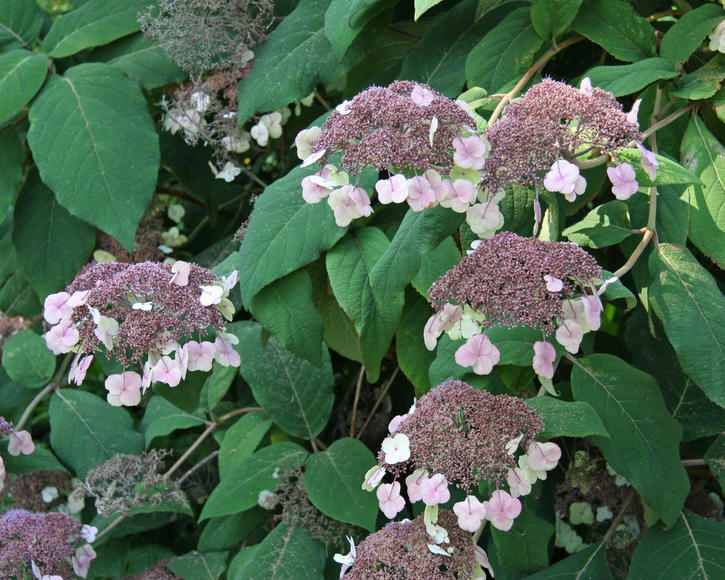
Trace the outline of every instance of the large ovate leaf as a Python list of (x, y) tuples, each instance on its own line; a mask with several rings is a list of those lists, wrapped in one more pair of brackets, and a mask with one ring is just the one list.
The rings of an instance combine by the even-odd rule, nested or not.
[(719, 53), (701, 67), (691, 73), (681, 77), (673, 83), (672, 91), (672, 95), (680, 98), (694, 100), (703, 100), (714, 96), (721, 87), (722, 80), (725, 78), (725, 56)]
[(331, 0), (324, 17), (324, 27), (327, 38), (338, 61), (342, 61), (348, 49), (366, 24), (379, 12), (395, 3), (382, 0)]
[(414, 19), (417, 20), (426, 12), (433, 7), (443, 1), (441, 0), (414, 0), (414, 7), (415, 10), (414, 15)]
[(679, 74), (668, 60), (658, 57), (638, 61), (632, 64), (611, 66), (600, 66), (590, 69), (586, 74), (594, 85), (612, 93), (616, 97), (627, 95), (637, 92), (656, 80), (674, 78)]
[(230, 580), (244, 580), (256, 578), (264, 578), (270, 580), (317, 580), (322, 577), (325, 564), (325, 552), (321, 544), (313, 538), (308, 530), (301, 526), (278, 524), (276, 528), (259, 544), (249, 556), (244, 565), (234, 574), (230, 576)]
[(263, 448), (231, 469), (212, 492), (207, 500), (199, 517), (200, 521), (209, 518), (239, 513), (256, 505), (260, 491), (265, 490), (274, 491), (280, 482), (273, 476), (277, 467), (282, 470), (290, 469), (303, 462), (308, 453), (302, 447), (290, 442), (282, 442)]
[(651, 57), (656, 54), (655, 31), (647, 20), (635, 13), (630, 4), (621, 0), (596, 0), (587, 3), (579, 12), (572, 25), (573, 30), (599, 45), (619, 60), (633, 62)]
[(322, 346), (323, 324), (322, 316), (312, 302), (312, 287), (309, 276), (304, 270), (298, 270), (272, 283), (264, 288), (252, 298), (249, 309), (260, 323), (273, 334), (286, 349), (308, 360), (318, 366), (322, 364)]
[(203, 553), (195, 550), (173, 559), (167, 565), (173, 572), (184, 580), (216, 580), (225, 572), (226, 568), (227, 552), (222, 552), (214, 551)]
[(263, 406), (267, 414), (283, 429), (292, 435), (307, 439), (315, 438), (327, 423), (334, 399), (332, 391), (333, 377), (328, 349), (323, 349), (322, 367), (318, 368), (307, 361), (285, 350), (273, 336), (262, 347), (261, 328), (257, 323), (241, 323), (232, 330), (240, 339), (239, 347), (243, 353), (240, 372), (251, 388), (255, 399)]
[(421, 260), (420, 267), (416, 275), (411, 282), (412, 286), (425, 298), (428, 298), (428, 291), (431, 286), (435, 282), (449, 270), (459, 263), (461, 259), (461, 254), (455, 240), (451, 237), (447, 237), (433, 250), (422, 255)]
[(18, 188), (22, 180), (23, 172), (23, 163), (25, 156), (25, 152), (23, 143), (20, 139), (18, 134), (14, 128), (8, 127), (0, 132), (0, 216), (6, 216), (9, 205), (13, 202)]
[(95, 228), (73, 216), (64, 208), (60, 206), (50, 190), (42, 183), (34, 171), (26, 183), (16, 203), (14, 218), (13, 240), (18, 266), (36, 291), (42, 297), (61, 290), (71, 281), (90, 257), (96, 242), (96, 232)]
[(725, 374), (725, 300), (714, 278), (697, 261), (685, 247), (669, 244), (660, 244), (657, 251), (652, 252), (649, 261), (649, 267), (654, 279), (649, 288), (649, 300), (662, 324), (683, 369), (712, 400), (725, 408), (725, 385), (721, 379)]
[(140, 26), (137, 20), (137, 15), (150, 5), (154, 0), (125, 0), (121, 2), (107, 2), (107, 0), (89, 0), (77, 8), (57, 18), (43, 40), (43, 48), (51, 57), (60, 58), (74, 54), (86, 48), (102, 45), (111, 41), (139, 30)]
[(265, 418), (262, 414), (256, 412), (245, 414), (225, 432), (219, 452), (218, 460), (220, 477), (224, 479), (229, 473), (236, 469), (238, 465), (252, 455), (272, 424), (272, 420)]
[(507, 88), (521, 76), (533, 62), (536, 54), (544, 42), (532, 26), (529, 8), (520, 8), (511, 12), (473, 48), (467, 57), (465, 71), (469, 86), (481, 86), (490, 93), (499, 92)]
[(73, 389), (64, 389), (57, 392), (52, 396), (49, 409), (50, 421), (50, 440), (52, 448), (62, 461), (72, 467), (78, 477), (84, 478), (88, 470), (93, 468), (119, 453), (138, 454), (144, 450), (144, 440), (142, 435), (134, 430), (131, 417), (125, 409), (112, 406), (97, 396), (90, 393)]
[(566, 31), (575, 18), (583, 0), (535, 0), (532, 5), (531, 12), (531, 18), (534, 28), (541, 38), (545, 40), (554, 39)]
[(333, 519), (362, 527), (371, 532), (375, 530), (375, 525), (378, 509), (378, 502), (375, 494), (362, 489), (362, 483), (368, 470), (375, 465), (376, 460), (371, 451), (362, 443), (356, 439), (345, 438), (337, 440), (325, 451), (312, 454), (307, 460), (304, 481), (304, 485), (311, 502), (322, 512)]
[(611, 580), (612, 575), (606, 560), (606, 550), (601, 543), (580, 549), (574, 554), (531, 576), (527, 576), (527, 580)]
[(721, 6), (710, 4), (705, 4), (683, 14), (663, 36), (660, 49), (661, 56), (668, 59), (675, 65), (679, 65), (688, 59), (691, 54), (699, 47), (705, 38), (725, 16)]
[(370, 274), (378, 260), (383, 256), (390, 243), (387, 237), (381, 230), (371, 227), (355, 229), (326, 254), (326, 267), (332, 289), (340, 305), (354, 323), (357, 334), (361, 352), (369, 380), (374, 383), (379, 377), (381, 360), (387, 351), (394, 335), (403, 306), (403, 294), (399, 295), (386, 307), (382, 309), (373, 293)]
[(398, 364), (405, 375), (415, 387), (417, 394), (426, 393), (431, 387), (429, 372), (430, 366), (436, 358), (435, 352), (428, 351), (424, 343), (422, 330), (430, 316), (433, 312), (422, 297), (411, 289), (406, 291), (405, 302), (396, 336), (396, 353)]
[(154, 396), (146, 405), (146, 409), (142, 420), (140, 424), (140, 429), (143, 433), (147, 447), (155, 437), (167, 435), (179, 429), (183, 429), (191, 427), (204, 426), (205, 424), (203, 417), (198, 414), (190, 414), (180, 409), (164, 398), (160, 396)]
[(325, 31), (324, 17), (331, 0), (301, 0), (293, 12), (286, 17), (269, 35), (264, 43), (255, 48), (255, 56), (252, 71), (239, 82), (238, 105), (238, 118), (240, 125), (257, 112), (274, 110), (307, 96), (320, 81), (324, 70), (334, 67), (335, 63)]
[(28, 388), (39, 388), (47, 384), (54, 374), (56, 361), (55, 357), (47, 347), (44, 339), (37, 334), (33, 330), (27, 329), (11, 336), (3, 345), (2, 354), (2, 366), (13, 381)]
[(132, 250), (137, 226), (155, 190), (159, 159), (158, 139), (144, 98), (138, 86), (117, 70), (99, 63), (87, 63), (67, 69), (64, 75), (51, 77), (30, 108), (28, 141), (43, 181), (53, 190), (59, 203), (74, 215), (112, 235), (128, 249)]
[(531, 509), (524, 508), (521, 514), (514, 521), (514, 525), (510, 531), (504, 532), (494, 528), (492, 532), (493, 539), (496, 546), (498, 559), (501, 565), (516, 571), (530, 573), (547, 566), (549, 562), (548, 545), (555, 529), (553, 524), (535, 515)]
[(637, 490), (645, 502), (654, 509), (660, 518), (668, 525), (673, 524), (689, 492), (689, 481), (679, 456), (679, 445), (682, 435), (682, 428), (668, 412), (656, 381), (649, 375), (631, 366), (617, 357), (607, 354), (595, 354), (579, 360), (580, 364), (574, 367), (571, 378), (572, 390), (575, 400), (587, 402), (596, 410), (611, 438), (591, 437), (615, 472), (622, 474)]
[(725, 553), (722, 548), (722, 539), (725, 534), (725, 523), (704, 518), (684, 509), (672, 527), (666, 531), (657, 526), (651, 526), (639, 542), (632, 558), (628, 578), (649, 578), (654, 579), (677, 578), (719, 578), (725, 568)]
[(0, 5), (0, 52), (19, 47), (32, 47), (36, 40), (43, 24), (43, 12), (36, 2), (30, 2), (23, 0), (5, 0)]
[(222, 550), (231, 548), (238, 545), (241, 540), (250, 534), (266, 517), (268, 512), (262, 508), (256, 507), (237, 514), (212, 518), (208, 521), (199, 538), (198, 547), (200, 551)]
[(625, 162), (631, 164), (635, 170), (638, 183), (645, 185), (651, 184), (656, 186), (679, 184), (700, 184), (700, 179), (692, 172), (675, 161), (661, 155), (655, 154), (658, 163), (656, 179), (653, 183), (641, 165), (641, 151), (637, 148), (627, 148), (617, 151), (617, 157), (620, 162)]
[(46, 75), (48, 62), (47, 56), (40, 54), (35, 54), (23, 49), (8, 52), (0, 55), (0, 93), (3, 97), (0, 101), (0, 126), (16, 113), (26, 106), (42, 85)]
[(725, 488), (725, 435), (719, 435), (710, 446), (704, 456), (705, 460), (709, 466), (712, 474), (717, 479), (720, 484), (721, 488)]
[(576, 437), (597, 436), (609, 438), (609, 434), (595, 410), (590, 404), (582, 401), (569, 402), (546, 396), (539, 396), (528, 399), (527, 403), (536, 410), (538, 414), (544, 422), (544, 430), (537, 436), (544, 441), (556, 437), (563, 436)]
[(618, 243), (630, 235), (628, 230), (632, 227), (629, 220), (629, 215), (626, 204), (620, 201), (612, 201), (599, 205), (591, 211), (580, 221), (565, 229), (562, 233), (571, 241), (581, 246), (596, 248), (606, 247)]

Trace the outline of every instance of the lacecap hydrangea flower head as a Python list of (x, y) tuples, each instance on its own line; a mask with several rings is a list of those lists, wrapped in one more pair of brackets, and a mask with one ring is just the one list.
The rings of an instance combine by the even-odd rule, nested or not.
[[(388, 87), (372, 87), (337, 106), (322, 126), (303, 130), (296, 138), (298, 156), (303, 160), (303, 166), (319, 163), (321, 169), (315, 174), (302, 180), (303, 198), (309, 203), (317, 203), (326, 197), (339, 226), (346, 226), (354, 219), (372, 214), (369, 193), (358, 186), (356, 178), (366, 168), (388, 172), (388, 177), (377, 182), (375, 188), (379, 203), (407, 203), (415, 212), (439, 204), (460, 213), (468, 213), (481, 202), (488, 202), (491, 195), (478, 189), (489, 148), (488, 142), (477, 133), (475, 121), (463, 101), (454, 101), (423, 84), (407, 81), (396, 81)], [(473, 212), (470, 218), (476, 223), (483, 218)], [(338, 164), (333, 164), (332, 159), (336, 154), (341, 156)]]
[[(121, 363), (124, 368), (124, 373), (111, 375), (105, 380), (111, 405), (137, 405), (142, 393), (154, 380), (176, 387), (189, 370), (209, 371), (214, 360), (225, 366), (240, 366), (239, 356), (232, 345), (239, 339), (224, 332), (226, 319), (231, 320), (235, 309), (227, 296), (237, 280), (237, 272), (219, 279), (207, 269), (191, 263), (177, 261), (173, 265), (151, 262), (135, 264), (115, 263), (98, 263), (81, 272), (65, 291), (47, 296), (44, 307), (44, 318), (51, 326), (45, 336), (48, 347), (56, 354), (76, 352), (69, 374), (69, 381), (81, 384), (96, 352), (105, 351), (106, 356)], [(214, 342), (200, 340), (210, 331), (217, 333)], [(127, 368), (138, 364), (141, 374)]]
[[(490, 239), (481, 241), (474, 251), (432, 285), (429, 291), (431, 303), (437, 311), (429, 320), (424, 330), (424, 340), (428, 350), (433, 350), (440, 335), (445, 331), (454, 341), (464, 337), (468, 341), (456, 351), (456, 361), (462, 366), (471, 366), (476, 374), (488, 374), (499, 360), (500, 353), (484, 333), (493, 326), (515, 327), (526, 326), (541, 329), (543, 338), (555, 333), (556, 341), (574, 355), (585, 332), (599, 329), (602, 305), (593, 283), (600, 274), (600, 267), (592, 256), (575, 244), (567, 242), (548, 242), (533, 238), (525, 238), (511, 232), (501, 232)], [(553, 375), (554, 346), (544, 340), (534, 344), (534, 367), (539, 375), (550, 379)]]

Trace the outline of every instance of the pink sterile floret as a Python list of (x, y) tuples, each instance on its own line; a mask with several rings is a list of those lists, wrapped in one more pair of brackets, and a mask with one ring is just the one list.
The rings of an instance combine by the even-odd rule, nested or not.
[(474, 373), (481, 375), (489, 374), (493, 368), (500, 360), (500, 352), (491, 342), (489, 338), (484, 334), (477, 334), (469, 338), (465, 344), (458, 348), (455, 354), (455, 361), (461, 366), (465, 367), (472, 366)]
[(512, 527), (514, 519), (521, 513), (522, 506), (520, 501), (501, 489), (493, 492), (490, 500), (484, 503), (486, 510), (486, 517), (494, 527), (502, 531), (507, 531)]

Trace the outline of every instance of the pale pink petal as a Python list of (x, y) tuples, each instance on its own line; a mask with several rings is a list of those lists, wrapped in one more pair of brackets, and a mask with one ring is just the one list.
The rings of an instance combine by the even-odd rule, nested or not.
[(491, 342), (489, 338), (484, 334), (477, 334), (469, 338), (465, 344), (458, 348), (455, 354), (455, 361), (461, 366), (466, 367), (471, 366), (476, 374), (482, 375), (489, 374), (500, 359), (500, 352)]
[(429, 506), (436, 505), (449, 501), (450, 497), (450, 492), (448, 489), (448, 483), (444, 475), (439, 473), (425, 479), (421, 482), (422, 494), (422, 499), (425, 504)]
[(376, 493), (379, 503), (380, 508), (388, 519), (394, 518), (405, 506), (405, 501), (400, 494), (401, 487), (399, 482), (395, 481), (390, 484), (383, 484), (378, 487)]
[(492, 493), (490, 501), (484, 502), (486, 509), (486, 517), (494, 527), (502, 531), (507, 531), (512, 527), (514, 519), (520, 514), (522, 506), (520, 501), (503, 490), (497, 490)]
[(35, 449), (35, 446), (30, 433), (26, 430), (12, 432), (8, 437), (8, 453), (13, 456), (24, 455), (31, 455)]
[(453, 505), (453, 511), (458, 517), (458, 526), (462, 529), (473, 533), (477, 531), (486, 515), (486, 507), (474, 496), (469, 495), (464, 500)]

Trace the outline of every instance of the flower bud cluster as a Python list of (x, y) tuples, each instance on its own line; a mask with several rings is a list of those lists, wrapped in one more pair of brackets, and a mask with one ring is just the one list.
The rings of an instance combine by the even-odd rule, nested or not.
[[(239, 366), (240, 358), (233, 346), (239, 339), (224, 332), (224, 319), (231, 320), (235, 309), (227, 296), (237, 281), (237, 272), (219, 279), (207, 269), (191, 263), (176, 261), (173, 265), (148, 262), (138, 264), (106, 263), (95, 264), (77, 276), (65, 291), (50, 295), (45, 299), (44, 318), (52, 326), (45, 335), (47, 346), (56, 354), (75, 352), (76, 356), (71, 365), (68, 380), (80, 386), (96, 351), (105, 351), (107, 357), (123, 364), (124, 372), (106, 377), (107, 400), (113, 405), (138, 405), (142, 393), (155, 380), (175, 387), (184, 379), (187, 371), (209, 371), (214, 360), (224, 366)], [(209, 326), (218, 333), (215, 342), (191, 340), (182, 345), (181, 340), (208, 333)], [(134, 362), (141, 365), (142, 374), (124, 369)]]
[[(554, 333), (556, 340), (572, 354), (577, 353), (584, 333), (599, 329), (602, 304), (592, 285), (601, 271), (594, 258), (575, 244), (566, 242), (547, 242), (534, 238), (524, 238), (510, 232), (503, 232), (478, 244), (475, 250), (431, 286), (429, 296), (437, 311), (428, 321), (424, 329), (424, 342), (430, 351), (436, 347), (438, 337), (445, 331), (454, 341), (465, 337), (466, 343), (457, 350), (455, 357), (460, 366), (471, 367), (476, 374), (489, 374), (500, 359), (500, 353), (485, 334), (485, 330), (497, 325), (507, 327), (528, 326), (541, 329), (545, 336)], [(552, 378), (555, 350), (551, 344), (539, 340), (534, 346), (533, 367), (540, 376)]]
[[(357, 175), (365, 168), (387, 171), (390, 177), (376, 181), (375, 189), (381, 204), (406, 203), (416, 212), (439, 204), (459, 213), (465, 213), (472, 230), (486, 238), (504, 223), (496, 202), (501, 196), (478, 190), (489, 148), (487, 141), (475, 132), (475, 122), (467, 110), (465, 103), (451, 100), (425, 85), (407, 81), (398, 81), (387, 87), (373, 87), (340, 104), (323, 125), (304, 130), (296, 138), (297, 152), (304, 166), (320, 161), (323, 169), (302, 180), (303, 198), (309, 203), (317, 203), (326, 197), (335, 214), (336, 223), (343, 228), (354, 219), (368, 216), (373, 212), (367, 191), (350, 183), (350, 174)], [(330, 156), (341, 152), (340, 168), (331, 163)]]

